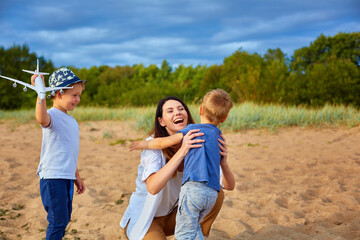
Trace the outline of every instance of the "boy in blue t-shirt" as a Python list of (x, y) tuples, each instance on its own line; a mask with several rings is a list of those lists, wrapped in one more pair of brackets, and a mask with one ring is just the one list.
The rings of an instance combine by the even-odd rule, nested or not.
[(221, 138), (222, 132), (216, 127), (221, 123), (225, 121), (229, 112), (233, 105), (230, 95), (222, 89), (216, 89), (207, 93), (204, 97), (199, 110), (201, 120), (201, 124), (191, 124), (179, 131), (175, 134), (167, 137), (153, 139), (149, 141), (143, 141), (133, 142), (129, 150), (155, 149), (163, 149), (180, 143), (185, 135), (192, 129), (199, 129), (204, 135), (197, 138), (205, 140), (203, 147), (190, 149), (184, 160), (184, 168), (182, 184), (180, 193), (178, 210), (176, 218), (175, 237), (180, 240), (185, 239), (204, 239), (201, 231), (200, 224), (202, 220), (210, 211), (215, 204), (220, 187), (220, 163), (221, 157), (218, 139)]
[[(78, 194), (85, 192), (85, 186), (78, 172), (77, 165), (79, 150), (79, 127), (77, 121), (71, 116), (67, 114), (67, 111), (72, 111), (80, 101), (80, 97), (86, 81), (81, 80), (69, 69), (65, 67), (57, 70), (50, 76), (49, 81), (50, 87), (74, 87), (70, 89), (59, 90), (51, 94), (53, 105), (51, 109), (47, 110), (45, 99), (40, 102), (40, 97), (37, 98), (36, 109), (36, 120), (41, 124), (43, 135), (40, 162), (38, 167), (37, 174), (40, 179), (40, 192), (43, 205), (47, 213), (47, 219), (49, 223), (47, 228), (46, 239), (61, 240), (64, 236), (66, 227), (70, 220), (72, 209), (73, 186), (75, 182)], [(35, 79), (37, 75), (33, 75), (31, 79), (32, 85), (35, 85)]]

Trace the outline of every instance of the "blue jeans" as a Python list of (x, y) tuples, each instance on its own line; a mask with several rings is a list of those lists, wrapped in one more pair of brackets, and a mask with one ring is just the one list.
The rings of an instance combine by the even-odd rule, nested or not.
[(204, 237), (201, 230), (200, 223), (203, 219), (212, 209), (216, 201), (218, 195), (217, 191), (213, 189), (208, 187), (203, 183), (199, 182), (189, 181), (184, 184), (181, 188), (179, 199), (179, 203), (178, 210), (176, 217), (175, 236), (177, 240), (181, 240), (188, 239), (192, 240), (196, 239), (197, 240), (204, 239)]
[(49, 223), (47, 229), (46, 236), (46, 240), (60, 240), (64, 237), (66, 227), (69, 222), (71, 218), (72, 207), (73, 185), (73, 181), (66, 179), (40, 179), (40, 192), (43, 205), (47, 213), (47, 219)]

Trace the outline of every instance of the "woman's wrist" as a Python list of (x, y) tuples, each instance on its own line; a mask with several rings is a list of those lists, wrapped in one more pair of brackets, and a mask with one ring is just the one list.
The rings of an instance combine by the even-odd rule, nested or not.
[(181, 152), (182, 155), (181, 155), (184, 159), (185, 157), (188, 153), (190, 149), (189, 146), (183, 146), (180, 148)]
[(183, 159), (184, 159), (188, 151), (185, 149), (181, 147), (176, 153), (174, 156), (177, 155), (178, 158), (182, 160)]

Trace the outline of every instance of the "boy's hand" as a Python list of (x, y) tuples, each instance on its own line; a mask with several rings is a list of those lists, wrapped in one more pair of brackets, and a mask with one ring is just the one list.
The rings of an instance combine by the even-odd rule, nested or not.
[(219, 138), (218, 140), (220, 144), (219, 145), (221, 151), (220, 152), (221, 157), (222, 155), (221, 160), (220, 164), (226, 164), (227, 162), (227, 156), (228, 152), (227, 148), (226, 141), (225, 137), (222, 134), (221, 137), (222, 139)]
[(85, 185), (81, 178), (79, 177), (77, 177), (77, 178), (74, 182), (77, 188), (76, 192), (79, 194), (82, 194), (85, 190)]
[(129, 149), (130, 152), (134, 150), (142, 150), (147, 148), (147, 141), (135, 141), (131, 143)]
[[(34, 74), (33, 76), (32, 74), (31, 81), (31, 85), (35, 86), (35, 80), (38, 75), (39, 74)], [(40, 74), (41, 77), (44, 84), (44, 76)]]

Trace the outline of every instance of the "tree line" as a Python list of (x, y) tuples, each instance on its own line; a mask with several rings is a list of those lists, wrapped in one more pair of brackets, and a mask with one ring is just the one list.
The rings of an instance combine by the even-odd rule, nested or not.
[[(303, 105), (316, 107), (328, 104), (335, 105), (339, 104), (360, 106), (360, 32), (348, 33), (340, 33), (333, 36), (327, 36), (321, 35), (308, 46), (295, 50), (293, 56), (289, 57), (279, 49), (270, 49), (263, 55), (252, 53), (239, 49), (225, 59), (221, 65), (205, 66), (207, 65), (190, 66), (180, 65), (173, 69), (165, 59), (159, 68), (155, 63), (146, 67), (141, 63), (131, 66), (94, 66), (90, 68), (82, 68), (70, 67), (78, 77), (87, 80), (86, 88), (81, 97), (81, 106), (106, 106), (111, 107), (152, 105), (157, 103), (159, 99), (170, 95), (179, 97), (188, 103), (200, 101), (202, 97), (209, 89), (222, 88), (229, 92), (234, 102), (239, 103), (246, 101), (261, 103), (275, 103), (287, 105)], [(30, 82), (30, 75), (20, 70), (35, 68), (37, 58), (39, 58), (41, 71), (52, 73), (55, 69), (53, 62), (30, 52), (29, 46), (24, 45), (20, 46), (15, 45), (7, 49), (0, 47), (0, 74), (24, 81)], [(23, 94), (20, 89), (14, 88), (8, 80), (0, 79), (0, 109), (9, 109), (30, 108), (34, 107), (36, 93), (32, 91)]]

